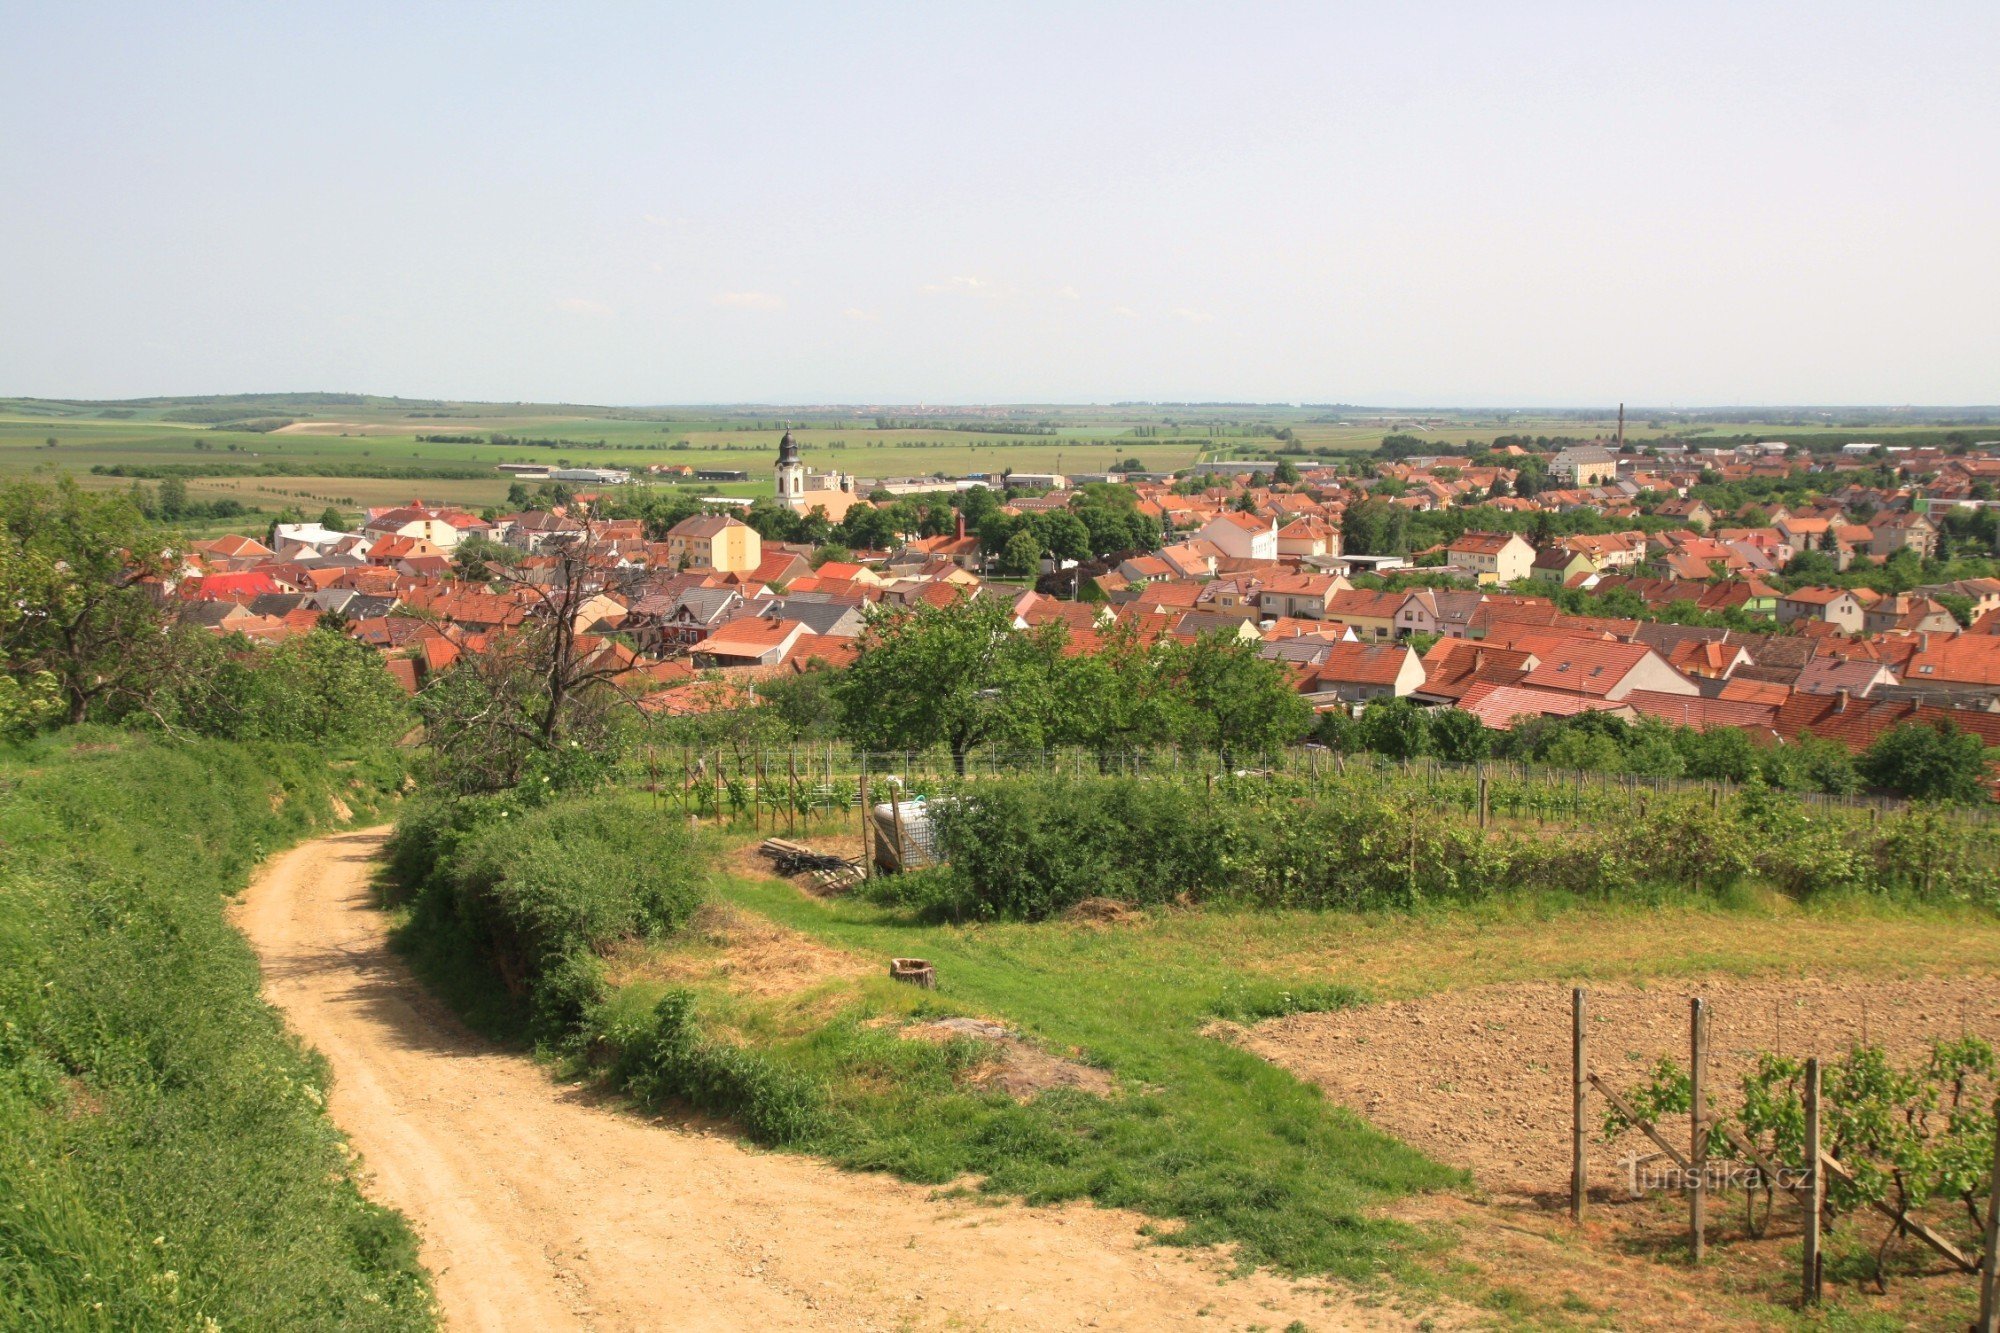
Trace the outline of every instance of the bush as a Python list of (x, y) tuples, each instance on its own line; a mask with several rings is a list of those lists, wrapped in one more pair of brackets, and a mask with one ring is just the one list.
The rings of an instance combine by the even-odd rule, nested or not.
[[(1660, 796), (1638, 817), (1614, 815), (1550, 838), (1520, 828), (1480, 830), (1453, 791), (1385, 781), (1360, 766), (1328, 791), (1281, 778), (1223, 778), (1211, 791), (1170, 781), (1111, 777), (983, 779), (932, 803), (931, 815), (946, 866), (873, 886), (870, 895), (931, 917), (1043, 919), (1093, 895), (1133, 902), (1226, 901), (1291, 908), (1397, 908), (1429, 901), (1467, 901), (1526, 889), (1599, 897), (1667, 892), (1722, 893), (1754, 875), (1797, 897), (1856, 889), (1936, 900), (1992, 901), (2000, 827), (1964, 826), (1925, 809), (1874, 824), (1808, 810), (1797, 798), (1753, 782), (1726, 802), (1702, 793)], [(1574, 729), (1561, 735), (1572, 742), (1595, 734)]]
[(441, 795), (415, 804), (400, 821), (389, 852), (392, 872), (403, 889), (415, 897), (408, 942), (449, 965), (493, 970), (539, 1040), (559, 1044), (571, 1039), (603, 988), (594, 960), (620, 939), (660, 937), (684, 926), (704, 898), (699, 865), (686, 830), (662, 820), (630, 794), (600, 793), (530, 807), (512, 793), (493, 796)]

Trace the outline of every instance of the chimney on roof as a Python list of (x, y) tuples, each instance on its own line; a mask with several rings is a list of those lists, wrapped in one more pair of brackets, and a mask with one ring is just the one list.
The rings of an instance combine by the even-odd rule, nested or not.
[(1834, 710), (1837, 713), (1845, 713), (1849, 702), (1849, 690), (1845, 687), (1836, 690)]
[(1928, 631), (1920, 631), (1918, 635), (1918, 646), (1919, 652), (1928, 652), (1930, 635)]
[(956, 538), (961, 541), (966, 538), (966, 525), (964, 511), (959, 509), (956, 513), (955, 532)]

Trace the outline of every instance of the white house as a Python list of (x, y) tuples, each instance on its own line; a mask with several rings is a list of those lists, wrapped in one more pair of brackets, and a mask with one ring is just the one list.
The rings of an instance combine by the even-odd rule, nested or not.
[(1198, 537), (1211, 542), (1229, 558), (1255, 560), (1276, 560), (1278, 553), (1278, 529), (1275, 520), (1235, 511), (1230, 511), (1215, 516), (1199, 530)]

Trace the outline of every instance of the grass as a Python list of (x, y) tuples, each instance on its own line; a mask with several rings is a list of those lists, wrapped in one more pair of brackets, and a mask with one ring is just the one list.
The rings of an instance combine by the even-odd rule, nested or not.
[[(1166, 965), (1132, 969), (1118, 933), (1056, 927), (922, 928), (860, 903), (828, 905), (805, 899), (789, 884), (727, 876), (719, 889), (728, 902), (868, 958), (915, 953), (937, 963), (941, 987), (933, 996), (880, 978), (840, 983), (777, 999), (734, 996), (715, 986), (702, 991), (706, 1020), (830, 1088), (829, 1126), (804, 1146), (850, 1167), (887, 1170), (907, 1179), (940, 1185), (976, 1176), (984, 1190), (1041, 1203), (1084, 1197), (1158, 1218), (1161, 1234), (1179, 1243), (1237, 1243), (1244, 1259), (1292, 1271), (1369, 1279), (1424, 1246), (1421, 1232), (1371, 1215), (1375, 1204), (1409, 1191), (1460, 1184), (1463, 1177), (1368, 1127), (1300, 1081), (1227, 1043), (1200, 1034), (1219, 1013), (1267, 1012), (1284, 1004), (1275, 988), (1244, 986), (1224, 960), (1172, 949), (1154, 957)], [(1107, 1099), (1056, 1090), (1025, 1104), (962, 1087), (957, 1080), (979, 1049), (899, 1040), (894, 1022), (946, 1013), (1000, 1016), (1049, 1049), (1111, 1072), (1124, 1091)], [(637, 982), (622, 1003), (644, 1006), (658, 993), (657, 984)], [(1346, 1004), (1353, 994), (1328, 991), (1312, 1001)]]
[(337, 768), (306, 750), (203, 743), (171, 745), (110, 731), (79, 728), (0, 755), (0, 1328), (180, 1328), (419, 1330), (432, 1324), (427, 1280), (416, 1263), (416, 1240), (399, 1216), (362, 1198), (343, 1144), (323, 1112), (324, 1065), (294, 1042), (259, 996), (260, 977), (247, 943), (224, 920), (223, 906), (262, 856), (333, 822), (333, 796), (365, 809), (393, 788), (398, 772), (375, 760)]

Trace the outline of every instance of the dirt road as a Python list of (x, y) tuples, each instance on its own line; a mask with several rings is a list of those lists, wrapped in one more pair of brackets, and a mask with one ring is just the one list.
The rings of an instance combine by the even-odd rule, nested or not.
[(333, 1066), (330, 1113), (362, 1156), (369, 1190), (413, 1219), (448, 1322), (455, 1329), (1283, 1328), (1296, 1319), (1311, 1329), (1406, 1326), (1399, 1317), (1337, 1293), (1260, 1274), (1223, 1282), (1224, 1256), (1153, 1247), (1137, 1236), (1138, 1216), (1083, 1206), (1043, 1209), (932, 1199), (931, 1192), (876, 1176), (847, 1174), (806, 1158), (752, 1151), (730, 1137), (655, 1124), (552, 1081), (538, 1065), (473, 1037), (421, 989), (389, 947), (368, 884), (383, 829), (322, 838), (275, 859), (246, 894), (235, 917), (262, 959), (267, 997)]

